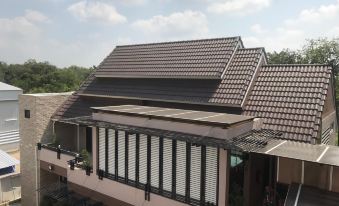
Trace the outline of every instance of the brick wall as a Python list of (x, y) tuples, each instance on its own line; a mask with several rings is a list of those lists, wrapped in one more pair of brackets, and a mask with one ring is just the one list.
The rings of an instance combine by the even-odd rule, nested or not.
[[(48, 142), (52, 132), (52, 122), (50, 121), (50, 117), (61, 104), (66, 100), (70, 93), (61, 93), (59, 94), (28, 94), (20, 95), (19, 100), (19, 130), (21, 139), (20, 146), (21, 175), (22, 197), (22, 205), (28, 205), (33, 206), (38, 204), (38, 199), (36, 190), (39, 188), (39, 173), (36, 156), (37, 152), (36, 144), (39, 142)], [(25, 118), (25, 110), (30, 110), (30, 118)]]

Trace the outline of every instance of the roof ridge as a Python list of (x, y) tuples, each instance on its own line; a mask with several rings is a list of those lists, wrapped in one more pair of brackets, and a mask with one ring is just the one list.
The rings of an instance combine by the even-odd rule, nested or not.
[(318, 63), (312, 64), (302, 63), (300, 64), (267, 64), (262, 66), (265, 67), (276, 67), (281, 66), (279, 67), (284, 66), (332, 66), (329, 64), (322, 64)]
[(260, 50), (258, 49), (262, 50), (266, 50), (265, 49), (264, 47), (251, 47), (249, 48), (240, 48), (237, 50)]
[(231, 37), (227, 37), (211, 38), (194, 39), (192, 40), (185, 40), (167, 41), (160, 42), (146, 43), (132, 44), (118, 45), (115, 47), (119, 47), (136, 46), (153, 45), (163, 44), (180, 43), (191, 42), (195, 42), (211, 40), (217, 40), (230, 39), (241, 40), (240, 36), (235, 36)]

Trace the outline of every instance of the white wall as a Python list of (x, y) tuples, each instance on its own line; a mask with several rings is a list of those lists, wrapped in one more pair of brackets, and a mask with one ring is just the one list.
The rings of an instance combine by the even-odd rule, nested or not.
[(0, 91), (0, 149), (4, 150), (5, 151), (15, 150), (19, 149), (19, 143), (20, 139), (19, 134), (19, 118), (18, 120), (19, 115), (18, 110), (19, 106), (18, 101), (18, 95), (22, 93), (22, 91), (18, 90), (16, 91)]
[(19, 129), (18, 120), (18, 100), (14, 100), (2, 101), (0, 99), (0, 133)]

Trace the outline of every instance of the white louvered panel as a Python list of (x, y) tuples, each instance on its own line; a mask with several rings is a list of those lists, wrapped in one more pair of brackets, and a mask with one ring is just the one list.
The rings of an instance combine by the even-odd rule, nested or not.
[(218, 156), (217, 148), (210, 147), (206, 147), (206, 181), (205, 200), (206, 202), (210, 202), (216, 204), (217, 184), (217, 174), (218, 164), (217, 159), (218, 161), (217, 154)]
[(108, 173), (113, 174), (114, 174), (115, 170), (114, 171), (115, 165), (115, 130), (109, 129), (108, 132)]
[(172, 190), (172, 140), (164, 138), (163, 143), (163, 189), (166, 191), (171, 192)]
[(105, 170), (105, 128), (99, 128), (99, 140), (98, 138), (99, 144), (99, 153), (98, 151), (99, 157), (99, 169), (104, 170)]
[(125, 176), (125, 132), (123, 131), (118, 131), (118, 176), (124, 178)]
[(186, 176), (186, 142), (182, 141), (177, 141), (177, 148), (176, 150), (177, 152), (176, 176), (176, 193), (181, 195), (185, 196), (185, 192)]
[(158, 188), (159, 186), (159, 137), (153, 136), (151, 138), (151, 185), (154, 187)]
[(191, 198), (198, 200), (200, 200), (200, 188), (201, 170), (201, 147), (193, 146), (191, 146), (191, 171), (190, 178), (191, 176), (190, 185), (190, 194)]
[(136, 158), (135, 160), (136, 154), (136, 136), (135, 134), (131, 134), (129, 135), (128, 156), (128, 179), (131, 180), (135, 181), (135, 170)]
[(139, 158), (139, 182), (143, 184), (146, 184), (147, 182), (147, 136), (143, 134), (140, 134), (140, 141)]

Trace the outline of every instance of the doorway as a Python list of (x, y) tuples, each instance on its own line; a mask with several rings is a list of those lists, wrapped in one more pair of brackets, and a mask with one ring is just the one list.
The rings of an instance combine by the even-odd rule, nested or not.
[(249, 156), (248, 166), (246, 164), (245, 171), (244, 196), (245, 200), (245, 205), (262, 206), (267, 206), (276, 205), (276, 157), (261, 154), (257, 154), (251, 153)]

